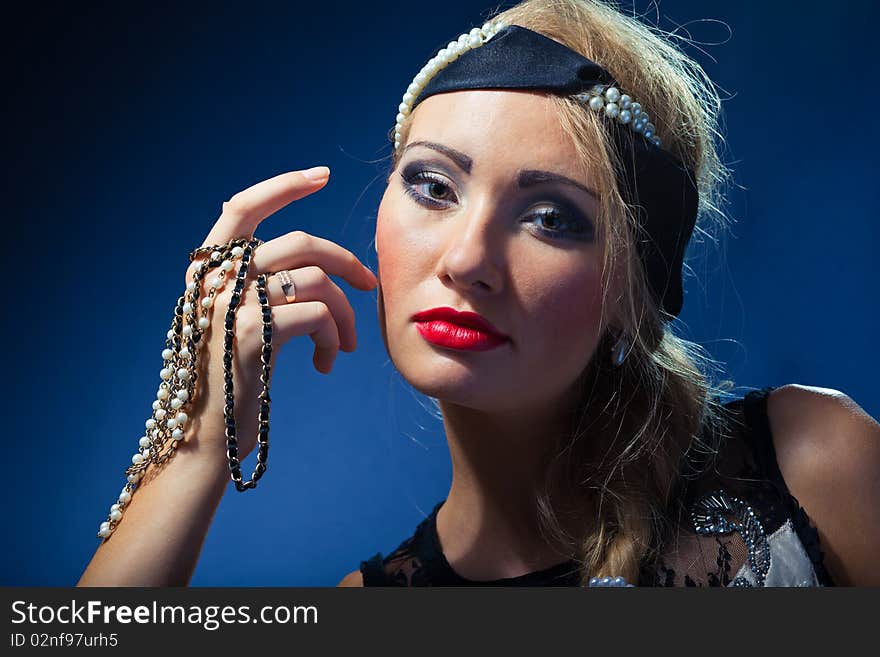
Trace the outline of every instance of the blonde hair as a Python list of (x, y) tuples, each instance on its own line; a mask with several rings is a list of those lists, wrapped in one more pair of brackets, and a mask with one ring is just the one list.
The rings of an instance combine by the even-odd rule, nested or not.
[[(620, 281), (616, 326), (606, 331), (578, 382), (581, 403), (575, 411), (570, 433), (559, 439), (547, 462), (538, 500), (541, 529), (556, 542), (567, 545), (580, 562), (582, 585), (594, 576), (621, 575), (635, 583), (642, 568), (660, 553), (664, 540), (676, 528), (677, 491), (683, 477), (686, 458), (693, 452), (716, 453), (725, 434), (721, 401), (725, 389), (710, 382), (710, 371), (715, 364), (698, 345), (675, 335), (652, 295), (634, 245), (641, 230), (633, 210), (622, 198), (615, 175), (620, 158), (601, 113), (588, 110), (572, 98), (553, 96), (563, 128), (569, 134), (600, 192), (601, 208), (596, 226), (604, 246), (603, 285), (605, 301), (613, 288), (612, 278)], [(718, 128), (720, 98), (702, 68), (677, 48), (663, 32), (620, 12), (612, 2), (597, 0), (526, 0), (494, 17), (542, 33), (601, 65), (615, 77), (621, 90), (639, 101), (650, 114), (665, 147), (695, 173), (700, 197), (696, 232), (710, 236), (725, 226), (724, 193), (731, 173), (721, 162), (715, 141), (724, 142)], [(620, 331), (632, 341), (623, 365), (615, 369), (609, 355)], [(590, 518), (580, 535), (571, 535), (562, 517)], [(401, 147), (405, 144), (415, 108), (401, 128)], [(395, 154), (391, 168), (396, 168), (401, 148)]]

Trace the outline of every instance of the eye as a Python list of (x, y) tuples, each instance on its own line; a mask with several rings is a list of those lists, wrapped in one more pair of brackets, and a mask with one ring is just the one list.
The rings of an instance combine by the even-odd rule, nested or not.
[(455, 200), (455, 195), (449, 182), (446, 178), (428, 170), (419, 170), (414, 172), (404, 171), (402, 178), (404, 182), (404, 191), (418, 203), (432, 207), (444, 207)]
[(526, 216), (531, 219), (537, 231), (543, 235), (559, 239), (564, 238), (575, 239), (583, 241), (591, 241), (594, 237), (593, 224), (588, 220), (581, 217), (579, 213), (573, 212), (554, 206), (545, 206), (541, 209), (533, 212)]

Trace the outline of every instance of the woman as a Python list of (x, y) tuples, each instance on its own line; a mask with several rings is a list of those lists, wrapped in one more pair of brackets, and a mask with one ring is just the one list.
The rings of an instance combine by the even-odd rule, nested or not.
[[(256, 278), (266, 274), (275, 346), (302, 334), (315, 340), (314, 367), (328, 374), (338, 350), (355, 350), (354, 312), (328, 274), (342, 277), (359, 290), (378, 289), (378, 314), (386, 348), (396, 367), (414, 388), (438, 400), (454, 465), (450, 493), (395, 551), (363, 561), (340, 585), (586, 584), (594, 577), (619, 577), (638, 585), (877, 585), (880, 579), (869, 561), (880, 545), (878, 474), (880, 470), (880, 427), (842, 392), (796, 385), (758, 391), (726, 405), (707, 379), (699, 353), (666, 325), (681, 307), (681, 259), (695, 220), (718, 220), (727, 173), (714, 149), (718, 100), (699, 67), (643, 26), (597, 1), (526, 0), (446, 48), (420, 72), (404, 97), (395, 129), (392, 168), (376, 221), (377, 277), (335, 243), (296, 231), (256, 247), (237, 312), (234, 372), (239, 462), (255, 449), (264, 332)], [(121, 497), (116, 520), (101, 529), (105, 538), (79, 582), (83, 585), (158, 585), (187, 583), (229, 476), (224, 404), (224, 327), (216, 322), (236, 292), (218, 281), (205, 315), (204, 373), (175, 455)], [(252, 235), (261, 219), (326, 185), (329, 170), (321, 167), (271, 178), (232, 197), (205, 241), (206, 250)], [(636, 122), (636, 100), (651, 121)]]

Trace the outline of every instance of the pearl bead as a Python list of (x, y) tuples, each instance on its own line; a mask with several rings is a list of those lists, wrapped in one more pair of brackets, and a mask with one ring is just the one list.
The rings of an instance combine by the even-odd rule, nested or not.
[(413, 82), (408, 86), (407, 91), (409, 93), (413, 95), (414, 97), (418, 95), (418, 93), (420, 90), (420, 85), (415, 82)]
[(186, 290), (186, 291), (191, 293), (195, 290), (196, 286), (194, 280), (187, 285)]
[(621, 109), (629, 109), (632, 103), (632, 99), (628, 94), (624, 94), (620, 96), (618, 103)]
[(185, 302), (182, 307), (182, 311), (184, 314), (188, 314), (192, 312), (193, 307), (191, 303), (189, 302)]
[(408, 92), (404, 94), (403, 99), (403, 103), (407, 104), (408, 105), (412, 103), (415, 99), (415, 97), (412, 93)]
[(605, 114), (610, 118), (616, 118), (619, 114), (619, 106), (614, 103), (608, 103), (605, 107)]
[(181, 358), (185, 359), (189, 358), (191, 354), (188, 348), (184, 347), (180, 350), (179, 354)]
[(156, 424), (155, 420), (151, 418), (152, 419), (148, 419), (145, 423), (146, 428), (149, 429), (153, 429), (156, 425)]
[(109, 516), (113, 521), (117, 521), (121, 520), (122, 516), (122, 513), (118, 509), (113, 511), (112, 510)]
[(201, 300), (201, 304), (205, 309), (210, 308), (213, 303), (213, 298), (209, 296), (210, 297), (206, 297)]
[(590, 90), (592, 94), (597, 95), (601, 95), (603, 92), (604, 88), (602, 85), (598, 84), (593, 86)]
[(604, 106), (604, 102), (601, 96), (594, 96), (590, 98), (589, 107), (593, 110), (601, 110)]
[(160, 420), (164, 418), (167, 412), (163, 409), (159, 408), (159, 409), (155, 411), (155, 415), (156, 419)]
[(214, 277), (209, 280), (209, 284), (210, 288), (218, 288), (222, 285), (223, 281), (223, 279), (217, 276)]
[(222, 257), (222, 253), (218, 251), (214, 251), (211, 255), (211, 260), (215, 260), (213, 261), (220, 260)]
[(160, 430), (157, 428), (152, 430), (151, 434), (153, 438), (154, 439), (158, 439), (160, 435)]
[(425, 82), (426, 82), (427, 78), (426, 74), (422, 71), (415, 76), (415, 83), (419, 85), (420, 88)]
[(144, 449), (142, 453), (143, 459), (148, 459), (150, 455), (151, 451), (150, 449)]
[(167, 420), (166, 425), (169, 429), (175, 429), (177, 426), (177, 421), (173, 418), (171, 418)]
[(620, 93), (618, 89), (614, 87), (609, 87), (605, 92), (605, 96), (610, 103), (616, 103), (620, 98)]
[(180, 400), (175, 398), (176, 399), (171, 400), (170, 404), (172, 408), (172, 409), (176, 410), (180, 408), (183, 404), (184, 403)]
[(144, 436), (139, 439), (139, 446), (142, 447), (149, 447), (151, 443), (149, 438), (145, 436)]
[(220, 268), (222, 271), (226, 272), (230, 271), (233, 267), (233, 262), (229, 259), (225, 260), (221, 263)]
[(120, 494), (118, 499), (121, 504), (127, 504), (131, 500), (131, 496), (130, 492), (124, 489)]
[(160, 371), (160, 376), (163, 380), (167, 380), (171, 375), (171, 370), (168, 368), (162, 368)]
[(101, 523), (99, 528), (101, 529), (105, 529), (109, 528), (110, 524), (108, 521), (105, 521)]
[(472, 37), (481, 37), (481, 32), (480, 28), (475, 27), (470, 30), (468, 34)]
[(183, 368), (179, 368), (176, 373), (178, 378), (182, 381), (186, 381), (189, 377), (189, 373), (187, 369)]
[(210, 324), (210, 320), (207, 317), (203, 317), (199, 319), (198, 324), (201, 329), (207, 329)]
[(174, 441), (180, 440), (183, 436), (183, 431), (176, 427), (172, 433), (172, 440), (176, 440)]
[(180, 389), (182, 390), (178, 390), (175, 394), (178, 400), (185, 401), (189, 398), (189, 392), (185, 389)]
[(160, 408), (160, 402), (158, 399), (153, 401), (152, 406), (153, 410)]
[(193, 334), (193, 329), (191, 325), (187, 324), (185, 325), (184, 325), (182, 329), (182, 333), (184, 337), (189, 337)]
[(469, 47), (475, 47), (479, 46), (482, 42), (482, 36), (478, 33), (477, 35), (473, 35), (469, 36), (468, 43)]
[(620, 111), (618, 118), (619, 122), (623, 124), (628, 124), (632, 119), (632, 114), (630, 110), (626, 109)]
[(162, 356), (163, 360), (167, 360), (171, 358), (173, 356), (174, 352), (170, 349), (165, 348), (162, 352)]
[(142, 476), (142, 471), (127, 476), (128, 481), (133, 484), (138, 482)]
[(160, 387), (157, 391), (156, 395), (158, 400), (164, 400), (168, 398), (169, 394), (168, 389), (164, 387)]
[(176, 420), (179, 425), (183, 425), (187, 420), (188, 419), (188, 415), (184, 412), (180, 411), (176, 416)]
[(630, 107), (630, 109), (634, 118), (640, 116), (642, 112), (641, 105), (637, 102), (633, 102)]
[(111, 532), (112, 531), (108, 528), (101, 528), (98, 533), (99, 537), (104, 538), (110, 536)]
[(143, 457), (140, 453), (137, 453), (133, 454), (132, 459), (131, 459), (133, 464), (138, 464), (142, 462), (143, 461)]

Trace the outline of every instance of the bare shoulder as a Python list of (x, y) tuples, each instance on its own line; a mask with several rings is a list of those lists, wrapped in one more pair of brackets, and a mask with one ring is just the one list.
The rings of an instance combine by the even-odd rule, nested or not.
[(355, 570), (344, 576), (337, 586), (338, 587), (363, 587), (363, 577), (360, 570)]
[(880, 424), (846, 394), (834, 389), (794, 384), (776, 388), (767, 398), (767, 411), (780, 470), (791, 493), (806, 511), (818, 531), (827, 568), (837, 584), (867, 586), (880, 586), (880, 570), (876, 566), (875, 556), (880, 550), (880, 518), (876, 511), (880, 503)]

